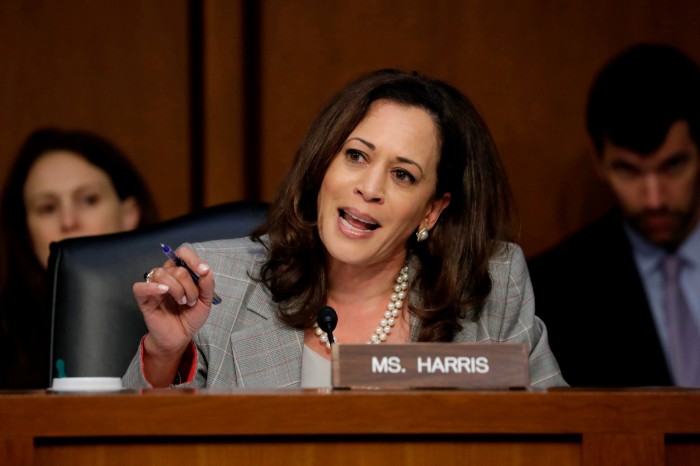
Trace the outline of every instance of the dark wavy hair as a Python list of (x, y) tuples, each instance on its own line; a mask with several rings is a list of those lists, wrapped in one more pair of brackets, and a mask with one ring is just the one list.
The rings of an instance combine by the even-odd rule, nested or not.
[(269, 256), (262, 268), (260, 279), (269, 289), (278, 305), (278, 317), (287, 324), (302, 328), (312, 325), (319, 309), (325, 305), (327, 286), (324, 264), (324, 249), (317, 232), (317, 196), (326, 171), (352, 131), (364, 118), (373, 102), (382, 99), (425, 110), (432, 118), (439, 132), (440, 152), (434, 198), (450, 192), (451, 201), (441, 214), (427, 241), (418, 243), (413, 234), (406, 247), (419, 259), (421, 266), (412, 289), (419, 297), (418, 305), (409, 308), (422, 323), (419, 341), (451, 341), (460, 328), (458, 320), (471, 311), (475, 318), (479, 307), (490, 292), (492, 284), (487, 264), (500, 240), (511, 239), (511, 194), (495, 145), (485, 124), (468, 98), (448, 84), (414, 73), (385, 69), (362, 76), (340, 91), (317, 116), (302, 141), (291, 169), (270, 209), (266, 222), (252, 237), (266, 246)]
[(686, 120), (689, 125), (691, 136), (695, 143), (700, 145), (700, 69), (696, 63), (677, 49), (664, 44), (640, 43), (625, 49), (604, 66), (596, 77), (589, 93), (586, 118), (587, 129), (597, 153), (601, 155), (606, 140), (642, 155), (650, 154), (661, 146), (672, 124), (680, 120)]
[[(23, 200), (24, 186), (30, 171), (38, 159), (48, 152), (59, 150), (69, 151), (83, 157), (86, 161), (104, 171), (109, 177), (119, 198), (123, 200), (133, 196), (140, 210), (140, 227), (157, 222), (157, 211), (152, 197), (143, 180), (124, 154), (113, 144), (100, 136), (86, 131), (69, 131), (52, 128), (42, 128), (31, 133), (23, 143), (8, 173), (0, 202), (0, 303), (0, 336), (3, 341), (0, 351), (8, 350), (0, 359), (14, 355), (18, 360), (9, 362), (18, 364), (28, 371), (48, 373), (49, 356), (48, 349), (49, 298), (47, 273), (35, 255), (26, 220), (26, 207)], [(35, 375), (24, 374), (17, 377), (11, 384), (16, 383), (25, 388), (43, 386), (40, 382), (27, 380)], [(3, 377), (10, 377), (7, 368), (0, 372), (0, 387)], [(45, 354), (46, 361), (36, 361)], [(41, 367), (35, 367), (37, 363), (42, 363)]]

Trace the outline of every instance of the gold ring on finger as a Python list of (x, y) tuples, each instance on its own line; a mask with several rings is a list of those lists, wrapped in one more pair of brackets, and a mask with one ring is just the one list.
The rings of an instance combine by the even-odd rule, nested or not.
[(144, 274), (144, 276), (146, 283), (150, 283), (151, 281), (151, 279), (156, 269), (151, 269), (150, 271)]

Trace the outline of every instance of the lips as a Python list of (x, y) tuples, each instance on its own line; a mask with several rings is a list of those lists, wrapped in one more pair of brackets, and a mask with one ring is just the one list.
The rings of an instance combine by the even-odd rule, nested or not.
[(367, 232), (375, 230), (381, 226), (378, 222), (369, 216), (363, 215), (358, 212), (343, 209), (339, 209), (339, 214), (342, 222), (347, 226), (357, 231)]
[(644, 225), (646, 229), (651, 230), (665, 230), (673, 228), (676, 222), (676, 216), (670, 213), (666, 212), (661, 212), (657, 213), (652, 213), (642, 214), (640, 217), (640, 222)]

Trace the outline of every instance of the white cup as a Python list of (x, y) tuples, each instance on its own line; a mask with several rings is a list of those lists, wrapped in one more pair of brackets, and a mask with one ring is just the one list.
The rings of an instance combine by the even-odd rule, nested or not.
[(120, 377), (65, 377), (63, 378), (54, 378), (52, 384), (51, 390), (56, 391), (91, 392), (120, 391), (123, 387)]

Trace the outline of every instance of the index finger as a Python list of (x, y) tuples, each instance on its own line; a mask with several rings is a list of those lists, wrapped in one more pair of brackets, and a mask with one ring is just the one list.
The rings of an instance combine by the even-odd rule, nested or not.
[(204, 275), (209, 272), (210, 268), (197, 254), (194, 250), (187, 246), (182, 246), (177, 249), (176, 253), (177, 257), (184, 261), (191, 270), (195, 272), (199, 275)]
[(194, 250), (186, 246), (181, 246), (177, 251), (177, 255), (180, 260), (185, 263), (187, 269), (188, 267), (190, 272), (195, 274), (199, 277), (193, 277), (195, 282), (198, 286), (200, 293), (199, 299), (210, 305), (219, 303), (221, 299), (214, 291), (214, 281), (210, 271), (210, 267), (198, 256)]

